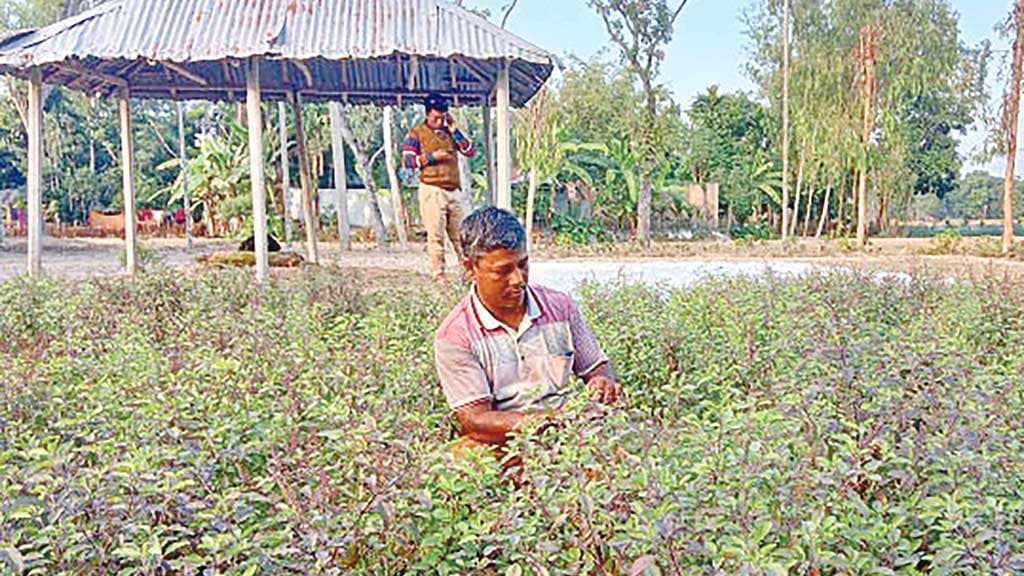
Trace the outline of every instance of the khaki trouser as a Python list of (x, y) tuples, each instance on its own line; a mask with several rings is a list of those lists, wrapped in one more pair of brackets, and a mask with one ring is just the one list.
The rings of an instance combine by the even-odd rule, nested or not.
[(419, 187), (418, 194), (421, 217), (426, 230), (431, 273), (435, 279), (443, 278), (445, 270), (445, 245), (446, 237), (450, 238), (460, 262), (462, 255), (459, 233), (460, 225), (466, 214), (460, 190), (449, 191), (439, 187), (421, 183)]

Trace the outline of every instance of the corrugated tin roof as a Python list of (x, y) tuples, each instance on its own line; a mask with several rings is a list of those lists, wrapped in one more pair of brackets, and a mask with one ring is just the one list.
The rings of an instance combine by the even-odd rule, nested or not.
[(0, 71), (24, 76), (30, 67), (42, 67), (46, 82), (67, 85), (84, 90), (113, 91), (124, 78), (133, 94), (142, 97), (232, 99), (245, 85), (238, 62), (250, 57), (261, 57), (261, 84), (272, 99), (298, 89), (311, 101), (347, 95), (349, 100), (392, 101), (436, 90), (474, 102), (488, 95), (493, 87), (500, 61), (509, 60), (512, 68), (512, 101), (520, 105), (530, 98), (550, 75), (554, 62), (552, 55), (462, 8), (444, 0), (114, 0), (73, 18), (0, 42)]

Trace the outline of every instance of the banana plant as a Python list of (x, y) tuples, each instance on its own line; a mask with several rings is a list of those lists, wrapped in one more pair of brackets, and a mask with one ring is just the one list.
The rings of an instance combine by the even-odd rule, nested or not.
[[(247, 127), (237, 122), (232, 122), (228, 130), (221, 134), (214, 133), (198, 134), (196, 138), (197, 154), (187, 160), (188, 182), (192, 204), (189, 208), (190, 212), (202, 207), (203, 217), (208, 230), (216, 234), (224, 231), (223, 207), (238, 197), (251, 192)], [(179, 174), (169, 186), (156, 192), (154, 198), (162, 194), (169, 194), (168, 204), (180, 201), (183, 196), (182, 176), (179, 159), (175, 158), (157, 165), (157, 170), (178, 170)], [(277, 141), (269, 136), (272, 131), (265, 131), (264, 141), (265, 163), (271, 163), (277, 154)], [(269, 177), (266, 181), (268, 197), (273, 197), (273, 181)]]

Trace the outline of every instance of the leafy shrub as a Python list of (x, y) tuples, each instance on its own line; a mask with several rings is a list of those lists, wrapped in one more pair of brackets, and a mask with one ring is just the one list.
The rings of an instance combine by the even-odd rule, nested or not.
[(770, 240), (776, 236), (775, 232), (771, 225), (765, 222), (759, 222), (754, 224), (744, 223), (732, 227), (730, 233), (733, 238), (739, 240), (755, 241), (762, 240)]
[(342, 270), (304, 270), (255, 288), (249, 272), (228, 270), (190, 277), (166, 273), (136, 279), (104, 279), (75, 284), (21, 278), (0, 286), (0, 360), (0, 571), (40, 574), (612, 574), (659, 570), (673, 574), (1013, 574), (1024, 570), (1024, 430), (1019, 423), (1024, 401), (1024, 294), (1002, 284), (887, 280), (845, 273), (805, 277), (713, 280), (683, 291), (631, 285), (584, 285), (579, 305), (615, 363), (629, 395), (627, 405), (608, 410), (574, 395), (558, 426), (513, 441), (526, 466), (515, 489), (487, 456), (453, 457), (450, 428), (432, 367), (431, 334), (460, 293), (413, 286), (365, 291)]
[(954, 255), (963, 253), (963, 236), (955, 229), (950, 228), (943, 231), (932, 238), (930, 245), (924, 252), (931, 255)]
[(601, 224), (592, 220), (581, 220), (568, 216), (557, 216), (552, 223), (552, 231), (554, 235), (554, 241), (556, 245), (573, 245), (611, 242), (614, 238), (610, 232)]

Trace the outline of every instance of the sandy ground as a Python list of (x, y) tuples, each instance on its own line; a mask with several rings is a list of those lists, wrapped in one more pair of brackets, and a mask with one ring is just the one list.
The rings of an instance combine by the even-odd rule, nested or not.
[[(796, 246), (777, 243), (765, 243), (749, 247), (721, 244), (682, 243), (657, 245), (646, 254), (633, 250), (608, 253), (583, 248), (568, 256), (565, 250), (552, 251), (538, 250), (532, 259), (537, 262), (575, 261), (634, 262), (647, 260), (701, 262), (803, 262), (865, 270), (936, 274), (945, 276), (1008, 275), (1024, 280), (1024, 261), (963, 256), (924, 256), (919, 254), (929, 241), (916, 239), (876, 239), (866, 252), (845, 252), (837, 249), (834, 243), (807, 241)], [(61, 239), (44, 237), (43, 258), (44, 273), (52, 277), (75, 279), (123, 274), (122, 241), (115, 239)], [(425, 244), (415, 243), (404, 250), (394, 248), (381, 252), (368, 245), (357, 245), (353, 251), (342, 254), (335, 244), (323, 243), (319, 246), (325, 262), (363, 271), (372, 276), (411, 275), (425, 279), (428, 272)], [(159, 265), (185, 271), (196, 271), (203, 268), (195, 262), (195, 256), (235, 248), (235, 241), (197, 239), (191, 253), (186, 250), (184, 239), (144, 239), (142, 243), (142, 251), (155, 258)], [(5, 281), (23, 273), (26, 267), (26, 239), (7, 237), (0, 246), (0, 281)], [(294, 243), (288, 249), (303, 253), (302, 244)], [(449, 261), (454, 267), (454, 253), (449, 253)]]

